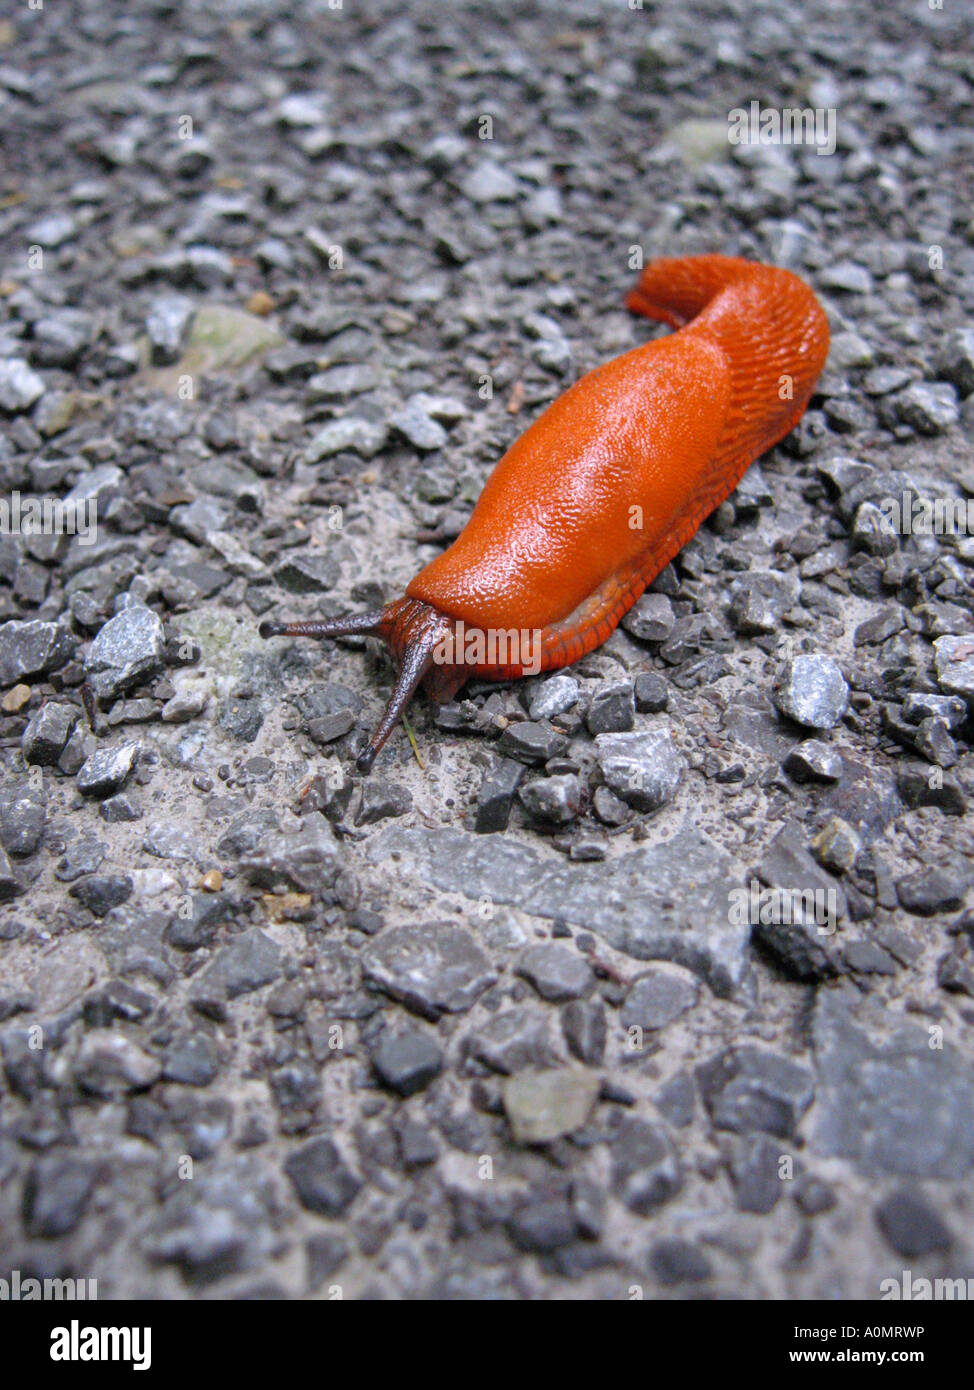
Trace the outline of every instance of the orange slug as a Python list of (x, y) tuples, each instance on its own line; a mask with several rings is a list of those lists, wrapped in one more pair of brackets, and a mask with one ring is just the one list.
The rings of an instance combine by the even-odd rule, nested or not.
[(333, 637), (369, 633), (386, 641), (398, 666), (398, 678), (382, 719), (356, 765), (366, 773), (421, 682), (435, 702), (450, 699), (470, 677), (503, 680), (569, 665), (605, 641), (643, 591), (735, 487), (750, 464), (794, 427), (807, 405), (829, 349), (826, 315), (809, 287), (789, 271), (715, 254), (650, 262), (627, 299), (628, 308), (679, 330), (627, 352), (582, 376), (519, 437), (495, 467), (462, 534), (413, 578), (404, 596), (374, 612), (327, 621), (261, 623), (261, 636)]

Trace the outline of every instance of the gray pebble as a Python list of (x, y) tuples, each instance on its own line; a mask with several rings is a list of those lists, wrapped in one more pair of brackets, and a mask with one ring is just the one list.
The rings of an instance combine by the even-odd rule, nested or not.
[(772, 689), (773, 699), (780, 710), (798, 723), (815, 729), (826, 730), (833, 728), (844, 715), (848, 706), (849, 689), (838, 664), (833, 658), (819, 654), (799, 655), (784, 665), (776, 676)]
[(101, 749), (92, 754), (86, 761), (78, 773), (77, 785), (82, 794), (100, 799), (111, 796), (122, 789), (136, 764), (142, 747), (139, 743), (126, 743), (115, 748)]

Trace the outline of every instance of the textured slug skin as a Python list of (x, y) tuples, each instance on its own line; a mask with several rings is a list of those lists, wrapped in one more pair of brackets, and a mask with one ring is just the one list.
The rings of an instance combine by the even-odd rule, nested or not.
[[(405, 594), (472, 628), (541, 630), (545, 669), (570, 663), (607, 638), (627, 609), (736, 485), (751, 462), (792, 429), (806, 407), (827, 354), (829, 337), (825, 315), (808, 285), (789, 272), (736, 258), (709, 255), (653, 261), (626, 300), (632, 310), (673, 325), (678, 332), (630, 351), (583, 376), (532, 424), (496, 465), (462, 534), (410, 582)], [(467, 668), (466, 674), (503, 674), (494, 668)]]

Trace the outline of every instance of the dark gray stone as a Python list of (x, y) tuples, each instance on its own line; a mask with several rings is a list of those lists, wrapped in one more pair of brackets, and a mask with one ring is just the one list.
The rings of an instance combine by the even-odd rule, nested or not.
[(638, 675), (634, 684), (635, 708), (642, 713), (660, 713), (668, 707), (669, 693), (666, 681), (661, 675), (655, 672), (644, 672)]
[(156, 675), (165, 663), (165, 636), (161, 619), (150, 609), (137, 604), (125, 608), (102, 627), (92, 643), (85, 660), (85, 672), (99, 702), (106, 703)]
[(59, 669), (72, 657), (78, 642), (67, 628), (57, 623), (35, 619), (24, 621), (9, 621), (0, 626), (0, 686), (12, 686), (28, 677), (42, 675)]
[(565, 1002), (587, 996), (594, 988), (595, 978), (587, 961), (574, 950), (558, 944), (546, 944), (532, 947), (523, 953), (518, 962), (517, 973), (528, 980), (542, 998), (552, 1002)]
[(133, 880), (127, 875), (93, 875), (76, 880), (68, 892), (97, 917), (104, 917), (108, 911), (128, 900), (133, 890)]
[(498, 744), (499, 751), (502, 755), (530, 765), (540, 764), (564, 753), (567, 748), (567, 739), (546, 723), (524, 721), (509, 725), (502, 734)]
[(440, 1072), (443, 1066), (443, 1055), (436, 1042), (428, 1033), (415, 1028), (405, 1029), (386, 1028), (371, 1052), (373, 1065), (382, 1083), (403, 1097), (409, 1096), (425, 1088)]
[(214, 1042), (206, 1033), (192, 1032), (177, 1036), (167, 1049), (163, 1062), (163, 1079), (173, 1083), (201, 1087), (209, 1085), (214, 1079), (218, 1070), (218, 1052)]
[(562, 1032), (569, 1049), (573, 1056), (590, 1066), (597, 1066), (602, 1063), (607, 1035), (607, 1024), (605, 1007), (600, 999), (575, 1000), (565, 1005), (561, 1012)]
[(780, 710), (798, 723), (819, 730), (827, 730), (835, 727), (846, 711), (848, 705), (849, 689), (838, 664), (833, 658), (819, 654), (806, 654), (785, 663), (775, 678), (772, 689), (774, 701)]
[(392, 928), (370, 943), (362, 954), (363, 976), (376, 987), (402, 1002), (410, 1009), (434, 1021), (444, 1014), (466, 1011), (497, 978), (489, 959), (470, 933), (449, 923), (432, 923), (423, 925), (406, 925)]
[(593, 698), (586, 718), (586, 722), (589, 732), (594, 735), (616, 732), (625, 732), (633, 730), (635, 723), (635, 710), (633, 688), (629, 682), (623, 682), (600, 689)]
[(18, 858), (24, 858), (34, 853), (40, 845), (44, 834), (46, 818), (46, 799), (42, 789), (35, 789), (27, 780), (7, 778), (0, 788), (0, 841), (8, 854)]
[(641, 1216), (645, 1216), (674, 1197), (683, 1187), (683, 1177), (679, 1161), (663, 1129), (635, 1116), (623, 1116), (611, 1141), (613, 1190), (628, 1209)]
[(745, 1044), (730, 1048), (696, 1067), (696, 1077), (703, 1099), (716, 1127), (742, 1134), (760, 1130), (784, 1139), (791, 1136), (816, 1093), (813, 1078), (807, 1069), (787, 1057), (752, 1045)]
[(511, 1075), (527, 1068), (544, 1069), (556, 1067), (562, 1059), (551, 1041), (548, 1015), (536, 1006), (530, 1007), (515, 1007), (504, 1009), (488, 1019), (468, 1036), (467, 1045), (472, 1056), (500, 1074)]
[(403, 816), (413, 808), (412, 796), (407, 788), (397, 783), (387, 781), (378, 777), (371, 777), (363, 782), (361, 803), (355, 818), (355, 826), (374, 824), (382, 820)]
[(951, 1249), (953, 1239), (946, 1225), (921, 1194), (914, 1191), (898, 1189), (883, 1200), (875, 1210), (876, 1222), (890, 1246), (899, 1254), (912, 1259)]
[(88, 758), (78, 774), (77, 782), (78, 790), (84, 795), (102, 799), (120, 791), (128, 779), (138, 760), (142, 746), (137, 743), (126, 743), (115, 748), (99, 749)]
[[(313, 812), (303, 818), (300, 830), (259, 834), (257, 845), (241, 856), (241, 870), (251, 882), (273, 891), (281, 889), (313, 893), (333, 883), (341, 864), (341, 852), (330, 824), (320, 812)], [(250, 843), (251, 837), (243, 834), (248, 826), (239, 826), (234, 843)]]
[(649, 730), (631, 733), (603, 734), (596, 738), (597, 755), (606, 784), (615, 795), (638, 811), (653, 811), (667, 803), (674, 796), (682, 776), (683, 761), (673, 742), (671, 728), (663, 722)]
[(517, 1249), (531, 1253), (542, 1254), (548, 1253), (568, 1244), (575, 1238), (577, 1231), (576, 1219), (567, 1197), (542, 1193), (531, 1198), (517, 1209), (507, 1226), (512, 1240)]
[(219, 949), (210, 963), (198, 978), (206, 994), (212, 994), (231, 999), (258, 989), (278, 979), (282, 972), (281, 952), (276, 943), (259, 928), (250, 928)]
[(925, 917), (958, 909), (964, 904), (968, 883), (967, 875), (955, 869), (940, 868), (931, 866), (897, 880), (896, 888), (897, 896), (902, 907), (909, 911)]
[(620, 1023), (625, 1030), (636, 1027), (646, 1031), (655, 1031), (672, 1022), (696, 1003), (700, 992), (699, 982), (688, 973), (684, 973), (674, 967), (658, 967), (635, 980), (620, 1010)]
[(490, 765), (484, 774), (478, 794), (474, 828), (480, 834), (495, 833), (506, 829), (515, 794), (525, 773), (524, 764), (513, 759), (499, 758)]
[(48, 700), (30, 719), (22, 737), (21, 746), (25, 763), (46, 766), (55, 766), (64, 749), (78, 716), (77, 706)]
[(800, 783), (814, 780), (830, 782), (838, 781), (842, 777), (843, 765), (841, 755), (827, 744), (819, 740), (810, 739), (804, 741), (789, 752), (783, 763), (784, 769), (793, 780)]
[(80, 1223), (97, 1180), (98, 1170), (89, 1160), (70, 1154), (56, 1154), (37, 1159), (28, 1173), (24, 1188), (23, 1209), (25, 1229), (31, 1238), (53, 1239), (70, 1234)]
[(661, 593), (649, 593), (643, 595), (629, 610), (622, 619), (621, 625), (625, 631), (638, 640), (650, 643), (661, 643), (669, 637), (675, 622), (675, 615), (669, 598)]
[(302, 1205), (312, 1212), (329, 1217), (343, 1216), (363, 1185), (347, 1164), (333, 1140), (327, 1137), (319, 1137), (288, 1157), (284, 1164), (284, 1171), (290, 1180)]
[(754, 1134), (742, 1142), (731, 1164), (731, 1168), (738, 1208), (743, 1211), (764, 1214), (772, 1210), (782, 1195), (784, 1185), (779, 1173), (781, 1146), (764, 1134)]

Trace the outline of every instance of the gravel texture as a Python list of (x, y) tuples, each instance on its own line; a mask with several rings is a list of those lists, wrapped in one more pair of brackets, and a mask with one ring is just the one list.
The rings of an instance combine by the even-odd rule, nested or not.
[[(457, 4), (77, 3), (0, 18), (0, 495), (98, 509), (93, 532), (0, 534), (0, 1272), (97, 1278), (100, 1297), (599, 1298), (879, 1298), (881, 1280), (974, 1275), (974, 948), (972, 535), (925, 533), (914, 506), (974, 499), (974, 242), (969, 41), (962, 7), (657, 3)], [(602, 648), (569, 671), (504, 687), (471, 686), (436, 713), (421, 698), (409, 712), (423, 766), (398, 730), (364, 782), (353, 767), (391, 686), (390, 662), (372, 643), (260, 641), (260, 620), (368, 609), (393, 596), (461, 528), (491, 466), (523, 428), (582, 372), (659, 332), (622, 308), (638, 249), (645, 258), (718, 250), (793, 267), (818, 291), (833, 327), (832, 356), (801, 426), (756, 466)], [(836, 149), (729, 144), (728, 112), (753, 101), (836, 111)], [(777, 922), (760, 911), (771, 889), (812, 893), (829, 914)], [(886, 525), (890, 498), (913, 523)]]

